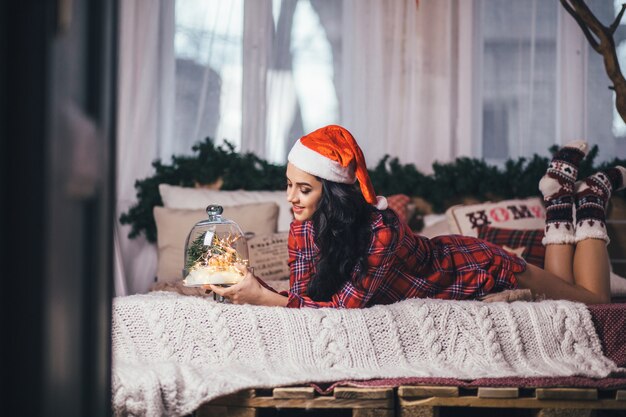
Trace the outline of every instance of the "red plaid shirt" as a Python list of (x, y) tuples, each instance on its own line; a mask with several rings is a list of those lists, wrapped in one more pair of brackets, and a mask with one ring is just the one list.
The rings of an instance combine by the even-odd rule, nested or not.
[(526, 264), (522, 259), (505, 251), (497, 246), (476, 238), (456, 235), (438, 237), (431, 239), (414, 235), (409, 227), (396, 219), (392, 224), (384, 225), (382, 214), (376, 213), (371, 224), (372, 236), (368, 251), (368, 271), (361, 277), (360, 265), (355, 266), (352, 276), (328, 302), (316, 302), (306, 295), (308, 283), (316, 270), (316, 261), (319, 251), (314, 242), (314, 229), (311, 221), (299, 222), (295, 221), (291, 224), (289, 238), (290, 291), (280, 293), (289, 297), (287, 307), (329, 307), (360, 308), (380, 304), (388, 304), (410, 298), (424, 298), (459, 299), (476, 298), (487, 294), (517, 287), (517, 281), (514, 274), (525, 270)]

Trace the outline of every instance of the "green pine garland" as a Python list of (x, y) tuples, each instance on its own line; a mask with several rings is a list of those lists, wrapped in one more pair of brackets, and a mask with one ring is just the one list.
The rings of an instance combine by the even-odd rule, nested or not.
[[(433, 163), (433, 175), (424, 175), (412, 164), (401, 164), (398, 159), (386, 156), (369, 172), (375, 189), (379, 195), (403, 194), (422, 197), (432, 204), (434, 211), (442, 212), (452, 205), (457, 204), (468, 198), (482, 201), (539, 196), (537, 185), (547, 168), (550, 158), (536, 155), (531, 158), (510, 159), (501, 167), (491, 165), (480, 159), (463, 157), (449, 163)], [(190, 187), (199, 184), (211, 184), (221, 178), (223, 182), (221, 189), (226, 190), (244, 189), (249, 190), (281, 190), (285, 188), (285, 165), (272, 164), (250, 153), (239, 154), (230, 143), (216, 147), (209, 137), (192, 147), (194, 156), (173, 156), (171, 164), (165, 164), (160, 160), (153, 161), (154, 175), (145, 179), (136, 181), (137, 203), (120, 216), (120, 223), (131, 225), (130, 238), (134, 238), (143, 233), (150, 242), (156, 242), (156, 227), (153, 215), (153, 207), (163, 205), (157, 186), (162, 183)], [(616, 159), (598, 165), (594, 163), (599, 149), (595, 144), (579, 168), (579, 177), (585, 177), (598, 170), (617, 165), (626, 166), (626, 159)], [(626, 199), (626, 192), (622, 191), (617, 195)], [(553, 154), (559, 147), (554, 146), (550, 150)]]
[(158, 188), (159, 184), (166, 184), (191, 187), (197, 184), (211, 184), (221, 178), (223, 182), (221, 189), (228, 190), (244, 189), (251, 190), (279, 190), (285, 188), (285, 165), (275, 165), (267, 162), (250, 153), (242, 154), (235, 152), (234, 146), (227, 142), (224, 146), (215, 146), (209, 137), (202, 142), (198, 143), (192, 147), (194, 154), (190, 156), (172, 156), (172, 164), (166, 164), (159, 160), (154, 161), (152, 165), (155, 171), (153, 176), (135, 182), (135, 188), (137, 192), (137, 203), (120, 216), (120, 223), (132, 225), (128, 236), (133, 239), (143, 233), (149, 242), (156, 242), (156, 226), (153, 215), (153, 207), (163, 205)]
[(204, 239), (205, 233), (201, 233), (201, 234), (197, 236), (189, 246), (187, 250), (186, 259), (185, 269), (188, 273), (197, 261), (206, 256), (209, 247), (204, 244)]

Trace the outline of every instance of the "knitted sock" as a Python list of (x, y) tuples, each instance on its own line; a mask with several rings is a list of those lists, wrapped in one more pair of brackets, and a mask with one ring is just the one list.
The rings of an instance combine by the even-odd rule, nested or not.
[(587, 143), (583, 141), (575, 141), (564, 146), (555, 154), (545, 174), (539, 182), (539, 188), (543, 195), (546, 209), (546, 221), (544, 237), (542, 241), (543, 245), (556, 244), (571, 244), (575, 243), (573, 219), (574, 188), (578, 173), (578, 165), (585, 156), (588, 149)]
[(576, 228), (575, 241), (577, 242), (590, 238), (604, 240), (608, 245), (609, 241), (605, 223), (606, 210), (608, 203), (613, 191), (618, 191), (626, 187), (626, 168), (621, 166), (617, 166), (607, 170), (601, 171), (594, 174), (582, 181), (576, 183)]

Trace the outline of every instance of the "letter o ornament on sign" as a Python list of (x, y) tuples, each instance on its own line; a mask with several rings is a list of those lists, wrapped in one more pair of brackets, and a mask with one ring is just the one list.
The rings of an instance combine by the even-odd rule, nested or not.
[(507, 209), (499, 207), (497, 207), (489, 211), (490, 218), (491, 217), (494, 221), (495, 222), (504, 222), (509, 220), (510, 216), (510, 215)]

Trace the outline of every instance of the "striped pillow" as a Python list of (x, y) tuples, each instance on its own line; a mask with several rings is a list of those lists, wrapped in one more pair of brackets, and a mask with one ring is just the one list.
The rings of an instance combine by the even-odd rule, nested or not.
[(387, 199), (388, 207), (394, 211), (398, 216), (400, 220), (404, 223), (408, 222), (407, 204), (410, 202), (410, 198), (406, 195), (402, 194), (396, 194), (386, 197)]
[(525, 229), (527, 230), (497, 228), (486, 226), (481, 226), (478, 231), (478, 237), (487, 241), (495, 244), (518, 254), (529, 263), (539, 267), (543, 268), (544, 264), (545, 248), (541, 242), (544, 235), (543, 229)]

